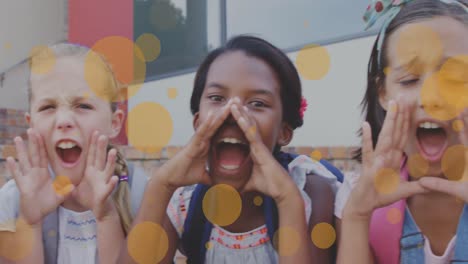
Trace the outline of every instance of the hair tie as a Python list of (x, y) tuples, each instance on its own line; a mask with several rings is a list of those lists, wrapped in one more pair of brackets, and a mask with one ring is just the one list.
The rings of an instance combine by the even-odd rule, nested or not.
[(122, 182), (128, 182), (129, 178), (128, 175), (121, 175), (119, 178), (119, 183)]

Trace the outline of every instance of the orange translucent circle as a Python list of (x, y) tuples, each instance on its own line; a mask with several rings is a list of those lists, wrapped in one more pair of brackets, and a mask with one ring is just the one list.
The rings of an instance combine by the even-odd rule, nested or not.
[(320, 223), (316, 225), (315, 225), (312, 231), (311, 236), (313, 244), (317, 247), (321, 249), (327, 249), (329, 248), (335, 243), (336, 239), (336, 232), (334, 228), (334, 227), (327, 223)]
[(296, 66), (300, 74), (304, 79), (311, 80), (319, 80), (323, 78), (328, 74), (330, 67), (331, 61), (330, 56), (326, 48), (315, 44), (310, 44), (302, 48), (298, 53), (296, 59)]
[(403, 65), (406, 71), (412, 74), (419, 75), (435, 69), (439, 65), (443, 52), (443, 45), (439, 35), (430, 27), (418, 24), (411, 24), (406, 26), (405, 30), (401, 31), (398, 36), (396, 49), (398, 62), (399, 65)]
[(318, 161), (319, 161), (323, 158), (322, 153), (318, 150), (314, 150), (310, 155), (311, 159)]
[(151, 62), (157, 59), (160, 54), (161, 50), (161, 45), (160, 41), (155, 35), (147, 33), (145, 33), (138, 37), (136, 41), (136, 43), (139, 47), (143, 53), (146, 62)]
[(273, 240), (273, 244), (277, 251), (280, 256), (291, 256), (295, 254), (299, 248), (300, 244), (300, 237), (298, 232), (294, 228), (286, 226), (281, 227), (275, 232)]
[(178, 95), (178, 93), (177, 88), (169, 88), (167, 91), (168, 98), (173, 99), (175, 99)]
[(448, 148), (445, 152), (442, 159), (442, 170), (447, 178), (450, 180), (457, 181), (462, 180), (464, 175), (466, 159), (465, 160), (466, 147), (462, 145), (455, 145)]
[(227, 226), (235, 222), (239, 217), (241, 212), (242, 206), (242, 201), (240, 195), (237, 190), (230, 186), (225, 184), (219, 184), (210, 188), (206, 193), (203, 199), (202, 204), (202, 208), (205, 215), (208, 220), (213, 223), (220, 226)]
[(13, 261), (18, 261), (23, 259), (33, 252), (32, 251), (34, 240), (34, 232), (33, 228), (29, 225), (22, 219), (18, 219), (15, 224), (15, 232), (7, 231), (0, 231), (0, 256), (8, 260)]
[(453, 120), (452, 127), (455, 132), (461, 132), (464, 128), (464, 124), (462, 120), (455, 120), (454, 122)]
[(263, 203), (263, 198), (260, 196), (256, 196), (254, 199), (254, 204), (257, 206), (261, 206)]
[(57, 176), (56, 176), (53, 182), (53, 188), (55, 192), (59, 195), (64, 196), (66, 195), (72, 190), (73, 186), (73, 185), (70, 179), (66, 176), (59, 175)]
[(397, 224), (401, 222), (403, 217), (402, 214), (399, 209), (395, 208), (391, 208), (391, 209), (387, 211), (386, 217), (388, 222), (391, 224)]
[(375, 187), (377, 191), (378, 192), (382, 194), (390, 194), (396, 191), (400, 182), (400, 176), (395, 170), (387, 168), (383, 168), (378, 171), (375, 176), (374, 183)]
[(458, 116), (468, 105), (468, 55), (461, 55), (447, 59), (442, 66), (439, 72), (439, 83), (438, 87), (440, 94), (447, 104), (451, 105), (456, 111)]
[(210, 241), (205, 244), (206, 249), (208, 249), (208, 250), (212, 248), (213, 247), (213, 243)]
[(173, 134), (173, 120), (168, 110), (158, 103), (146, 102), (137, 105), (129, 111), (129, 112), (126, 124), (127, 134), (130, 145), (143, 152), (148, 153), (155, 153), (159, 151), (168, 144)]
[(457, 117), (460, 111), (456, 107), (456, 105), (449, 102), (441, 95), (440, 87), (447, 85), (439, 72), (433, 74), (426, 78), (422, 86), (420, 93), (421, 98), (421, 102), (424, 108), (425, 112), (433, 118), (438, 120), (445, 121), (453, 119)]
[[(85, 78), (89, 86), (97, 95), (101, 95), (103, 82), (108, 86), (110, 80), (114, 79), (112, 75), (114, 75), (119, 84), (118, 85), (119, 88), (124, 87), (120, 93), (120, 97), (116, 97), (114, 101), (119, 100), (126, 100), (135, 94), (144, 82), (146, 77), (146, 69), (145, 56), (140, 47), (131, 40), (127, 38), (119, 36), (109, 36), (98, 41), (90, 48), (95, 52), (89, 52), (85, 60)], [(130, 85), (134, 86), (132, 90), (127, 90)]]
[(35, 74), (40, 75), (46, 74), (52, 71), (56, 63), (56, 56), (53, 50), (46, 46), (37, 46), (33, 48), (30, 52), (30, 56), (31, 60), (30, 63), (30, 67), (31, 73)]
[(429, 169), (429, 162), (425, 159), (418, 153), (411, 155), (408, 159), (408, 167), (410, 175), (411, 176), (415, 178), (419, 178), (427, 174)]
[(152, 222), (144, 222), (139, 224), (132, 228), (129, 234), (128, 233), (127, 243), (129, 255), (138, 263), (158, 263), (166, 256), (169, 246), (169, 242), (168, 237), (166, 232), (159, 224)]

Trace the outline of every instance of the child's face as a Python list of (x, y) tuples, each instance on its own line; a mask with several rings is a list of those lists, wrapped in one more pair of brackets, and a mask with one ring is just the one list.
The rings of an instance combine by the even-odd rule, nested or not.
[[(282, 120), (282, 105), (280, 97), (280, 85), (275, 73), (270, 66), (261, 60), (247, 55), (243, 52), (237, 51), (223, 54), (214, 61), (210, 67), (200, 102), (200, 109), (194, 118), (195, 128), (204, 121), (209, 111), (216, 113), (232, 98), (238, 97), (243, 105), (247, 107), (249, 112), (257, 124), (257, 130), (264, 144), (272, 151), (277, 144), (286, 145), (292, 135), (292, 131)], [(251, 174), (253, 164), (249, 152), (249, 144), (244, 134), (232, 116), (229, 116), (216, 133), (212, 139), (209, 161), (210, 174), (214, 183), (225, 183), (239, 189), (247, 182)]]
[[(462, 60), (455, 60), (451, 59), (447, 62), (449, 58), (461, 58), (468, 55), (468, 26), (448, 17), (438, 17), (403, 26), (389, 36), (387, 55), (389, 65), (384, 91), (380, 95), (380, 102), (385, 109), (389, 100), (396, 99), (400, 96), (416, 104), (411, 116), (410, 132), (405, 151), (409, 157), (419, 154), (429, 162), (429, 172), (425, 175), (436, 176), (442, 176), (441, 160), (447, 148), (460, 143), (458, 134), (453, 127), (456, 100), (449, 101), (442, 100), (444, 93), (456, 97), (468, 95), (466, 90), (468, 71), (468, 61), (466, 57)], [(420, 39), (418, 44), (412, 49), (411, 45), (418, 42), (404, 41), (404, 35), (418, 34), (418, 32), (431, 32), (425, 35), (427, 39)], [(453, 164), (462, 164), (463, 157), (451, 157)], [(453, 94), (456, 89), (462, 92), (458, 95)]]
[(32, 96), (30, 104), (30, 113), (25, 116), (31, 128), (35, 129), (43, 138), (48, 155), (49, 162), (56, 175), (68, 176), (74, 185), (79, 184), (85, 168), (89, 141), (93, 132), (97, 130), (102, 134), (112, 138), (118, 135), (121, 126), (123, 115), (122, 111), (118, 110), (112, 114), (110, 103), (95, 96), (85, 80), (83, 59), (76, 57), (65, 57), (57, 59), (54, 70), (44, 75), (31, 75)]

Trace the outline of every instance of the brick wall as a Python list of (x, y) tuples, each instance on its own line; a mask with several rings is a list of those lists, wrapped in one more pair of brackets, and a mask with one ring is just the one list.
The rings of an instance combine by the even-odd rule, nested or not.
[[(16, 152), (13, 143), (13, 137), (18, 136), (26, 137), (27, 122), (26, 124), (24, 117), (25, 112), (20, 110), (0, 109), (0, 186), (2, 186), (6, 180), (11, 177), (6, 167), (5, 160), (8, 156), (16, 157)], [(283, 151), (311, 156), (312, 152), (314, 157), (318, 155), (334, 164), (339, 169), (344, 172), (349, 171), (355, 171), (359, 170), (359, 165), (356, 161), (352, 160), (352, 153), (355, 147), (286, 147)], [(119, 146), (118, 148), (126, 158), (128, 162), (134, 163), (135, 165), (143, 168), (148, 172), (153, 168), (159, 166), (172, 157), (182, 148), (178, 146), (169, 146), (156, 153), (150, 154), (146, 154), (128, 146)]]

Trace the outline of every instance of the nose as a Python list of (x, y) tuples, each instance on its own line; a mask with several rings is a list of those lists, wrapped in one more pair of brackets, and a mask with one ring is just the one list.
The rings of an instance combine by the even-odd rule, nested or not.
[(62, 111), (58, 111), (56, 117), (56, 129), (63, 131), (69, 130), (70, 129), (74, 127), (73, 116), (70, 112), (71, 111), (63, 110)]

